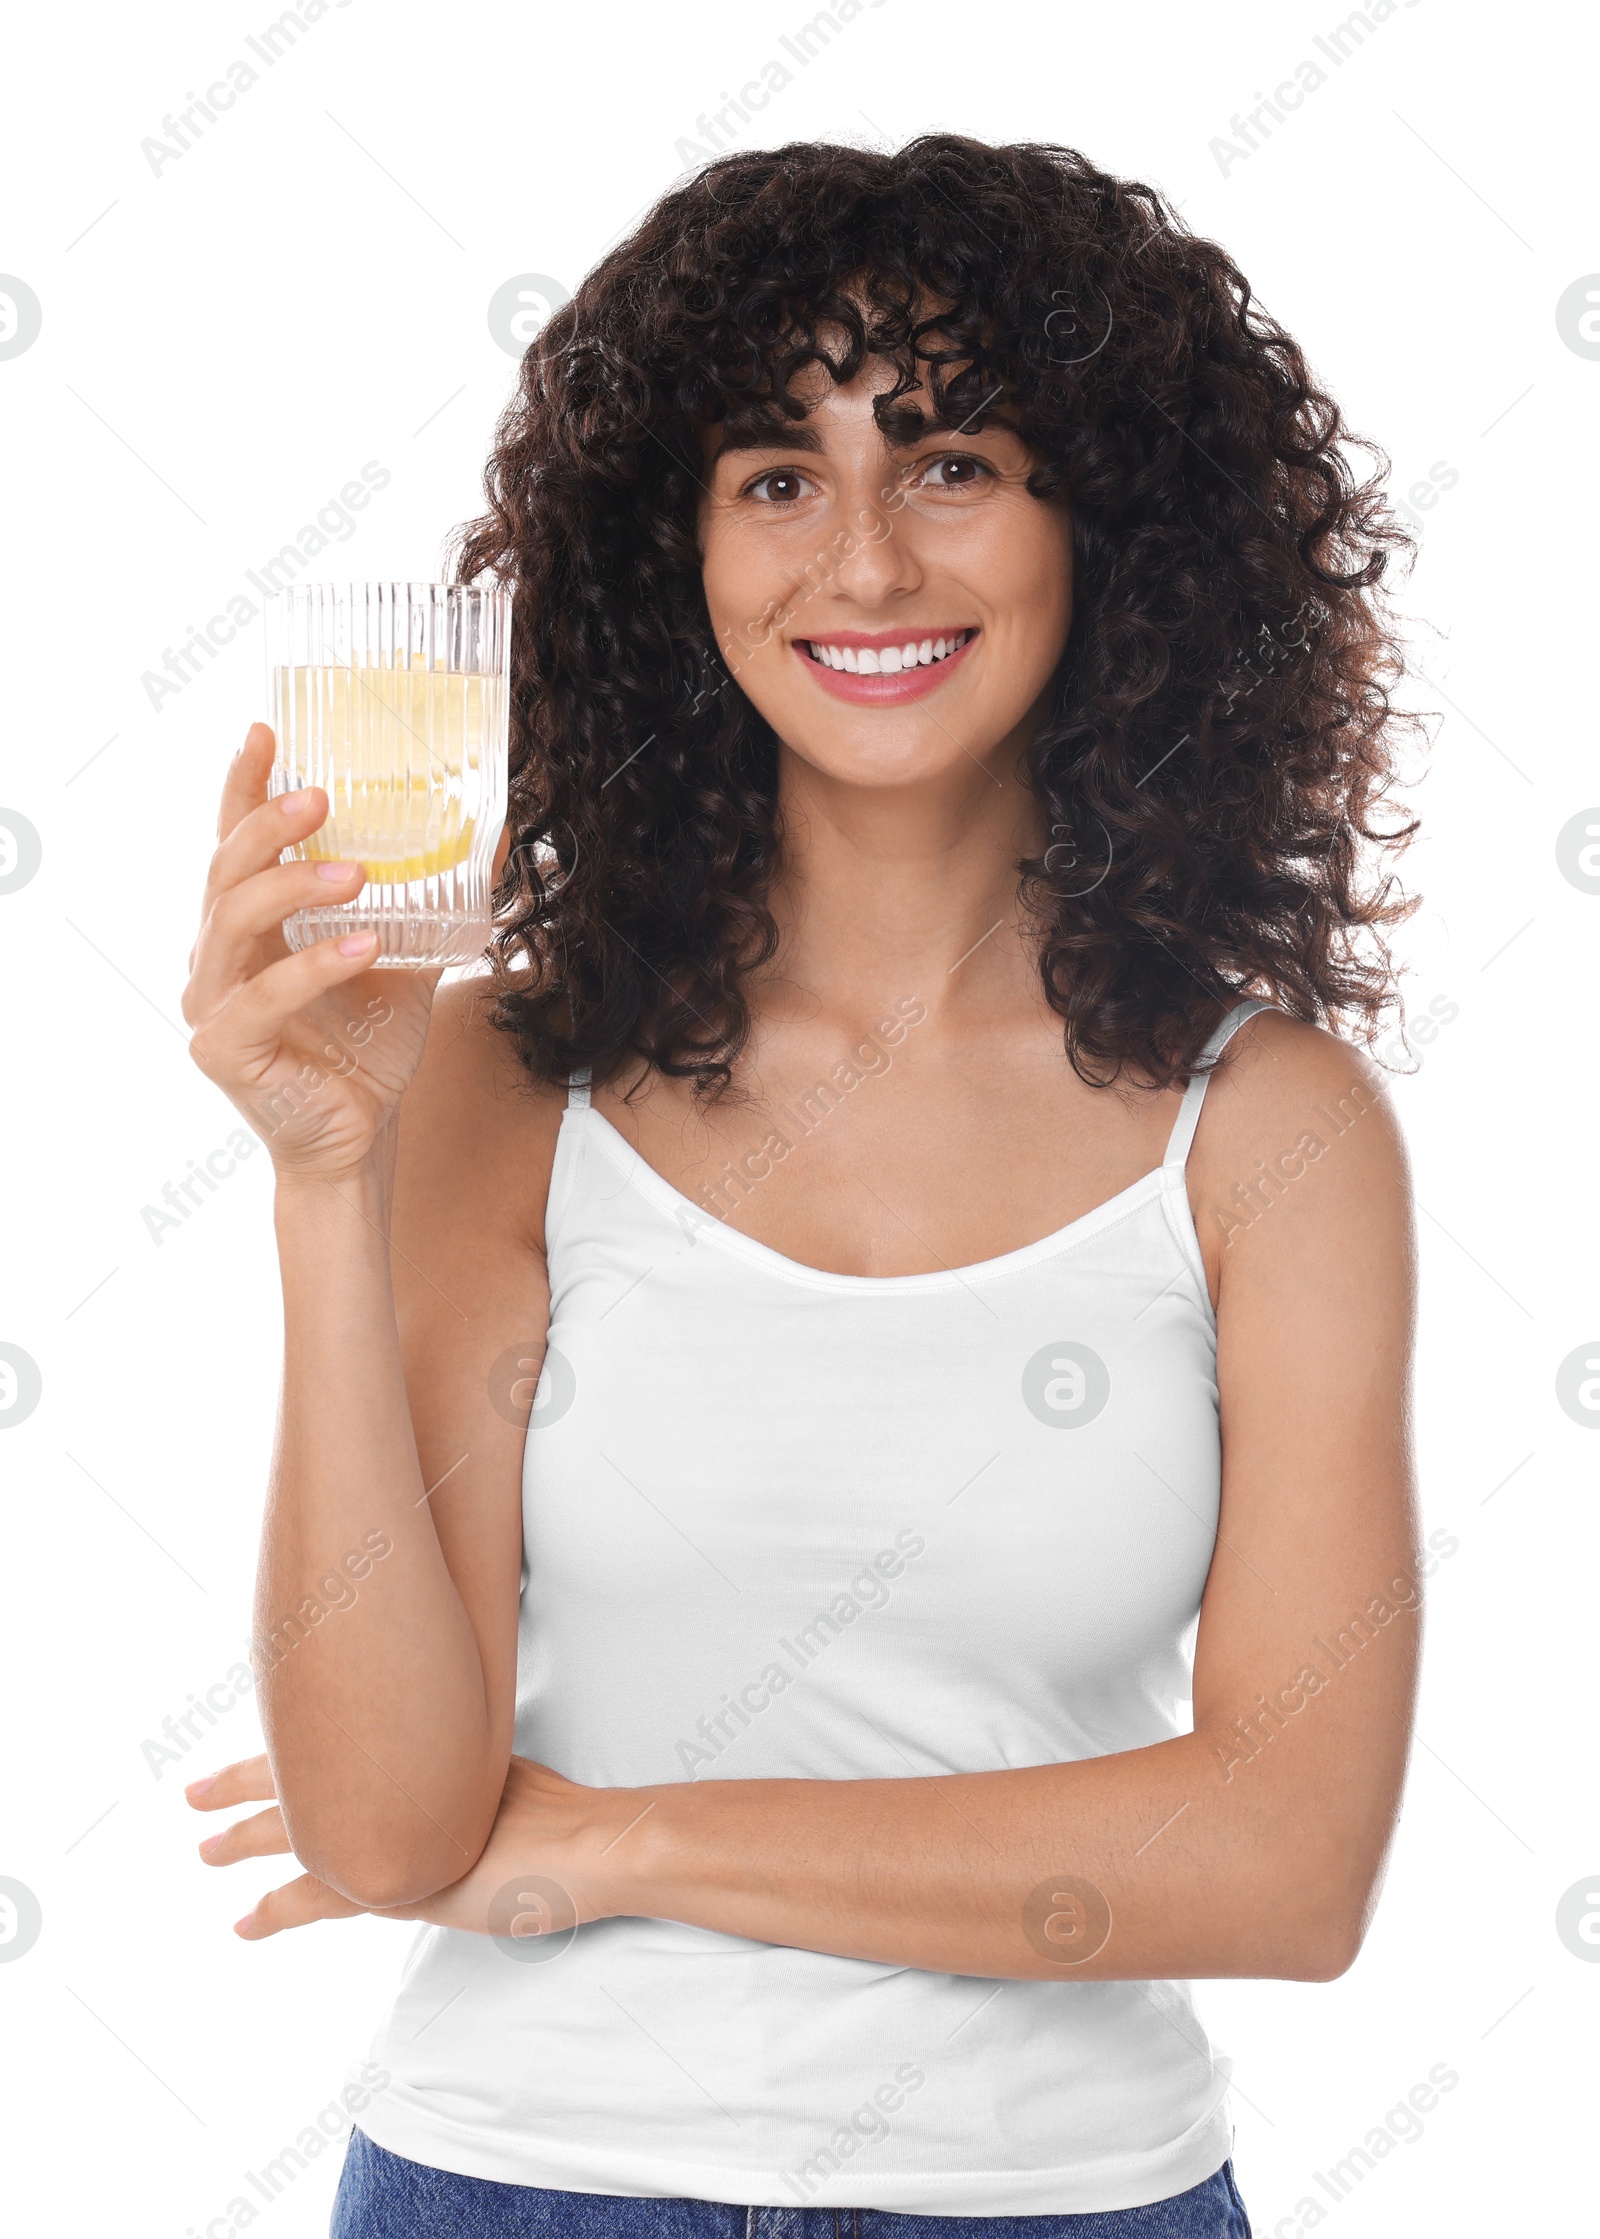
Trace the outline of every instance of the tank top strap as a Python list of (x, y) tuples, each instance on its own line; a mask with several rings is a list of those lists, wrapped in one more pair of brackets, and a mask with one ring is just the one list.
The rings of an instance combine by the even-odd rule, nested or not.
[(566, 1110), (585, 1110), (590, 1107), (591, 1097), (590, 1093), (591, 1067), (583, 1066), (574, 1069), (569, 1077)]
[(1193, 1141), (1214, 1063), (1236, 1030), (1251, 1017), (1275, 1006), (1262, 999), (1251, 998), (1242, 1001), (1229, 1010), (1213, 1031), (1199, 1054), (1207, 1068), (1192, 1075), (1185, 1090), (1163, 1163), (1166, 1168), (1182, 1168), (1185, 1164)]

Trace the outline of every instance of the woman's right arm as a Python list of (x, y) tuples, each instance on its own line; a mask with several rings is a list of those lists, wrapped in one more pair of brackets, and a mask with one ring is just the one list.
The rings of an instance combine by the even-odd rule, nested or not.
[(511, 1754), (521, 1539), (521, 1430), (541, 1359), (549, 1311), (542, 1238), (543, 1202), (559, 1109), (525, 1093), (505, 1039), (488, 1025), (471, 981), (433, 1001), (436, 973), (370, 969), (370, 951), (346, 957), (332, 939), (291, 955), (281, 920), (304, 903), (353, 898), (360, 873), (329, 884), (312, 864), (279, 864), (278, 851), (322, 822), (327, 802), (315, 792), (292, 814), (265, 797), (272, 733), (256, 725), (232, 768), (185, 1008), (197, 1061), (237, 1104), (273, 1154), (285, 1324), (282, 1399), (258, 1576), (254, 1653), (264, 1731), (292, 1847), (311, 1871), (363, 1906), (408, 1904), (458, 1879), (476, 1862), (494, 1823)]

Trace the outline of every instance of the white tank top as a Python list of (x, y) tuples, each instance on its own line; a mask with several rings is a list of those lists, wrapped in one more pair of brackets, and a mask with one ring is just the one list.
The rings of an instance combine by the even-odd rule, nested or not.
[[(1193, 1630), (1213, 1550), (1221, 1480), (1215, 1328), (1184, 1172), (1209, 1075), (1197, 1072), (1184, 1096), (1164, 1164), (1051, 1236), (971, 1267), (881, 1278), (816, 1271), (712, 1219), (647, 1165), (575, 1084), (560, 1129), (547, 1207), (551, 1348), (526, 1442), (516, 1749), (582, 1783), (626, 1787), (699, 1778), (885, 1778), (1034, 1766), (1151, 1746), (1186, 1730)], [(658, 1919), (614, 1918), (541, 1940), (423, 1928), (372, 2056), (393, 2078), (360, 2118), (378, 2144), (423, 2164), (506, 2182), (592, 2192), (966, 2215), (1103, 2211), (1162, 2199), (1204, 2181), (1232, 2149), (1225, 2080), (1181, 1982), (977, 1979), (788, 1948)], [(1264, 1003), (1244, 1001), (1211, 1036), (1210, 1056)]]

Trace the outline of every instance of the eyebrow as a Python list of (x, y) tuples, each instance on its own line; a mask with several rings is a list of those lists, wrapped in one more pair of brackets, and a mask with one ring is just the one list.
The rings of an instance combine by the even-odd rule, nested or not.
[[(769, 450), (788, 450), (815, 453), (825, 448), (821, 437), (809, 422), (749, 421), (725, 423), (711, 455), (711, 467), (730, 454)], [(937, 435), (962, 433), (929, 421), (918, 433), (903, 439), (883, 438), (887, 450), (908, 452)], [(971, 431), (974, 437), (988, 432), (1018, 433), (1013, 425), (992, 416), (990, 428)]]
[(724, 427), (712, 455), (712, 465), (730, 453), (775, 449), (817, 452), (823, 448), (822, 439), (813, 427), (803, 421), (790, 423), (768, 422), (729, 423)]

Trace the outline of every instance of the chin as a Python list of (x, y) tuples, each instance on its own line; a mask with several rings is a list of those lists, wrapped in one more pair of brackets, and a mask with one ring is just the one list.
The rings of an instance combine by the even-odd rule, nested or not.
[(962, 766), (970, 771), (975, 757), (963, 752), (947, 733), (937, 732), (932, 740), (872, 738), (842, 741), (836, 736), (814, 742), (790, 733), (786, 741), (793, 753), (813, 770), (836, 783), (864, 788), (908, 788), (945, 781)]

